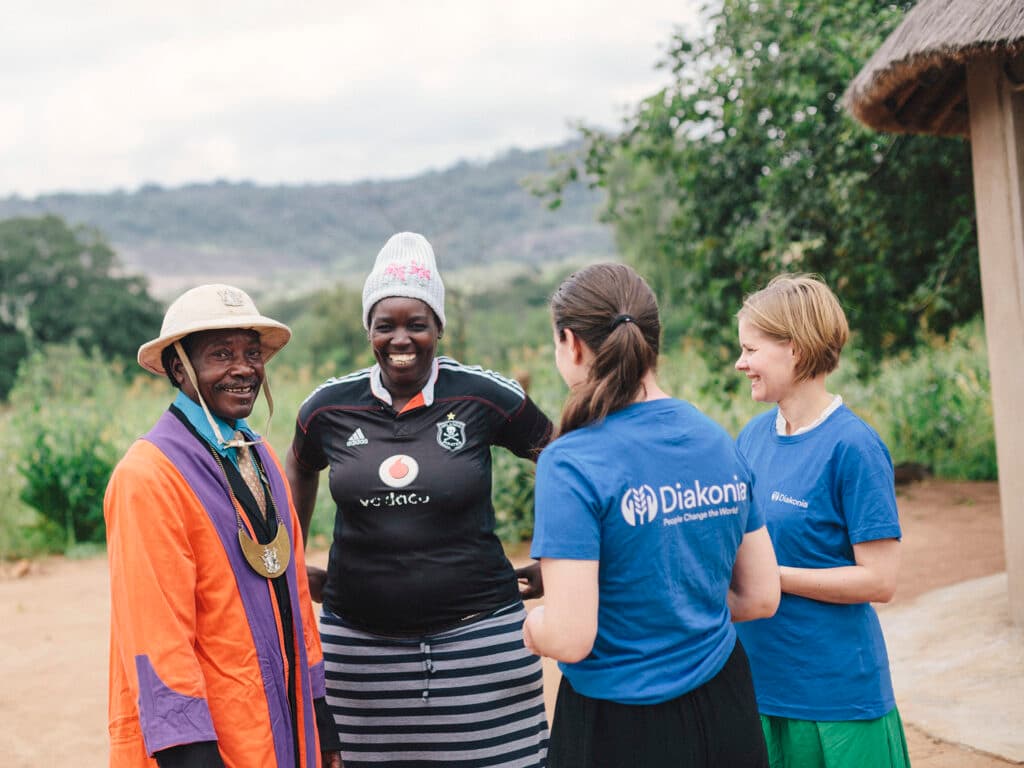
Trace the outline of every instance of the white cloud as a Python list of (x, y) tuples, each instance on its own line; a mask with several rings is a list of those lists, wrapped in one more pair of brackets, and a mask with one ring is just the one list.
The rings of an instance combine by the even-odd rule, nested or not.
[(42, 0), (0, 13), (3, 41), (0, 51), (0, 195), (137, 186), (147, 181), (170, 185), (221, 178), (269, 183), (339, 181), (407, 175), (467, 158), (487, 157), (511, 146), (532, 147), (561, 141), (572, 135), (570, 121), (615, 128), (626, 106), (658, 88), (668, 77), (653, 68), (676, 26), (697, 29), (698, 0), (588, 0), (519, 0), (515, 3), (476, 0), (344, 2), (321, 0), (294, 3), (188, 0), (158, 5), (147, 0), (110, 0), (96, 4)]

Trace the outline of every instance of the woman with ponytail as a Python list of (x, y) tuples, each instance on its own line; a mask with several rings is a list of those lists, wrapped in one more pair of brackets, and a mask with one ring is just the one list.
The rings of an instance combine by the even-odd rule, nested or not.
[(562, 413), (559, 437), (542, 452), (537, 469), (535, 526), (532, 554), (541, 561), (546, 604), (531, 611), (524, 626), (524, 641), (533, 652), (557, 659), (562, 672), (548, 754), (550, 768), (709, 766), (768, 766), (748, 663), (731, 622), (772, 616), (780, 597), (778, 569), (762, 513), (752, 501), (750, 472), (727, 432), (689, 404), (666, 395), (655, 378), (661, 328), (656, 301), (647, 283), (627, 265), (596, 264), (570, 276), (551, 298), (556, 366), (571, 391)]

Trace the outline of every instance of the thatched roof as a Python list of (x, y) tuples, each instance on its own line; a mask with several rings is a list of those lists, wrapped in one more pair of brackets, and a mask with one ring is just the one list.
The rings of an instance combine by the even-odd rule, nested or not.
[(997, 55), (1013, 57), (1024, 52), (1024, 0), (921, 0), (870, 59), (849, 86), (844, 98), (846, 107), (858, 120), (877, 130), (901, 133), (932, 133), (942, 135), (969, 135), (966, 88), (966, 62), (972, 58)]

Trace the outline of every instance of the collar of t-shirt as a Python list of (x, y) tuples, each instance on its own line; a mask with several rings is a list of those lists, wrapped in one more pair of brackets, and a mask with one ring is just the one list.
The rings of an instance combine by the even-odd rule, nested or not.
[(817, 418), (814, 422), (791, 433), (786, 433), (786, 421), (781, 411), (777, 411), (776, 426), (776, 430), (778, 435), (791, 437), (797, 435), (808, 432), (822, 424), (827, 418), (843, 404), (843, 400), (841, 395), (836, 395), (830, 403)]
[[(233, 448), (228, 448), (220, 445), (201, 406), (180, 390), (173, 404), (181, 411), (199, 435), (203, 437), (222, 457), (226, 458), (237, 467), (237, 451)], [(232, 424), (211, 412), (211, 416), (216, 422), (223, 438), (230, 439), (236, 430), (242, 430), (251, 441), (260, 439), (251, 430), (244, 419), (238, 419)]]
[[(402, 410), (406, 411), (421, 405), (428, 407), (433, 404), (434, 396), (434, 390), (438, 375), (439, 362), (436, 357), (432, 363), (430, 375), (421, 392), (410, 400)], [(370, 372), (370, 385), (373, 396), (389, 405), (393, 405), (393, 400), (390, 392), (383, 386), (380, 365), (375, 363)]]

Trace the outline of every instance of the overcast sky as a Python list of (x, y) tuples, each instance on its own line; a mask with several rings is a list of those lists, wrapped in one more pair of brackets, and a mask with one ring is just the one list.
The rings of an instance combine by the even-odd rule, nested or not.
[(94, 4), (73, 0), (0, 0), (0, 196), (135, 188), (149, 182), (170, 186), (219, 179), (273, 184), (395, 178), (448, 166), (460, 159), (482, 160), (510, 147), (528, 149), (557, 143), (572, 136), (571, 121), (614, 129), (628, 106), (667, 83), (668, 74), (655, 68), (675, 28), (698, 29), (701, 0), (298, 0), (286, 3), (255, 0), (98, 0)]

